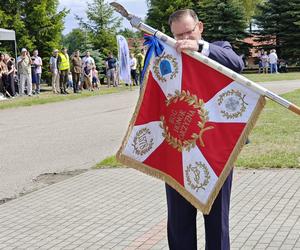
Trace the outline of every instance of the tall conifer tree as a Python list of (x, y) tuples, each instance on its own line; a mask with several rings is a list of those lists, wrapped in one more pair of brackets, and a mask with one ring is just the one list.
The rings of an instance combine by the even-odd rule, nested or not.
[(228, 41), (241, 53), (247, 54), (248, 50), (248, 45), (242, 42), (242, 40), (249, 35), (246, 33), (247, 23), (245, 16), (244, 9), (242, 5), (239, 1), (227, 0), (203, 0), (199, 2), (197, 8), (198, 16), (204, 23), (204, 30), (203, 37), (209, 41), (224, 40)]
[(260, 11), (260, 15), (256, 16), (257, 23), (259, 27), (258, 34), (262, 35), (264, 40), (275, 39), (277, 52), (279, 56), (291, 62), (299, 62), (300, 58), (300, 0), (279, 1), (281, 0), (268, 0), (264, 4), (257, 6)]
[(147, 14), (146, 23), (155, 28), (169, 35), (171, 35), (171, 34), (168, 23), (168, 19), (169, 17), (174, 11), (185, 8), (193, 8), (194, 6), (193, 0), (183, 0), (169, 1), (153, 0), (149, 0), (148, 3), (149, 8)]
[(115, 55), (117, 51), (116, 36), (117, 28), (119, 28), (121, 24), (121, 18), (114, 16), (114, 10), (106, 1), (102, 0), (94, 0), (88, 4), (87, 15), (88, 21), (86, 22), (79, 18), (80, 20), (81, 26), (86, 28), (89, 32), (89, 37), (90, 41), (95, 49), (98, 49), (105, 54), (108, 54), (109, 51), (113, 51)]

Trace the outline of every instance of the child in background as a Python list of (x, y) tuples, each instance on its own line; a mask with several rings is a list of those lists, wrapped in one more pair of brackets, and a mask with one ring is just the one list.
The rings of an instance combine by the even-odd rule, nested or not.
[(92, 69), (92, 88), (95, 89), (99, 89), (99, 86), (98, 85), (100, 81), (99, 80), (98, 72), (95, 66), (93, 66)]
[(84, 77), (84, 81), (83, 88), (85, 89), (89, 89), (87, 90), (93, 91), (92, 84), (92, 72), (90, 64), (87, 62), (86, 61), (84, 68), (83, 69)]
[(69, 71), (68, 76), (67, 88), (73, 88), (73, 86), (72, 73), (70, 72)]

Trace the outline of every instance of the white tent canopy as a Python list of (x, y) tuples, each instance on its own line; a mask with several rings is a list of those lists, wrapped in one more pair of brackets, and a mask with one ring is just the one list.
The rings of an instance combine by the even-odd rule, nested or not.
[[(15, 59), (17, 59), (17, 48), (16, 35), (14, 30), (9, 30), (1, 28), (0, 29), (0, 41), (13, 41), (14, 45), (15, 53)], [(18, 68), (17, 64), (16, 67), (17, 68)], [(1, 50), (1, 45), (0, 48)]]
[(0, 41), (14, 41), (16, 40), (15, 31), (13, 30), (9, 30), (0, 28)]

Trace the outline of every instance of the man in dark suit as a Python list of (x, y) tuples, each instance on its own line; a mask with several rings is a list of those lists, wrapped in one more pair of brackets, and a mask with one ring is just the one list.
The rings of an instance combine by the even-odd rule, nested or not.
[[(169, 18), (169, 24), (174, 37), (177, 41), (176, 45), (176, 49), (179, 53), (183, 50), (192, 50), (200, 52), (223, 65), (239, 73), (243, 68), (243, 61), (232, 49), (231, 45), (227, 42), (222, 41), (210, 43), (202, 40), (203, 24), (198, 18), (194, 11), (189, 9), (175, 11)], [(167, 184), (166, 189), (168, 209), (168, 239), (170, 250), (197, 250), (197, 242), (196, 223), (197, 209), (187, 201), (176, 191)], [(204, 214), (206, 250), (226, 250), (230, 249), (229, 231), (229, 214), (230, 198), (232, 179), (232, 172), (231, 172), (219, 193), (208, 216)]]

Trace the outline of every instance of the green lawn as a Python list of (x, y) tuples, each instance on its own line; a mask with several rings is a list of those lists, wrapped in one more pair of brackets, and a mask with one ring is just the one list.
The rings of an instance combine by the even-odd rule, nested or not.
[(271, 74), (243, 74), (245, 77), (255, 82), (265, 82), (272, 81), (291, 80), (300, 80), (300, 72), (293, 72), (289, 73)]
[(30, 106), (44, 104), (48, 103), (59, 102), (69, 100), (71, 100), (93, 96), (108, 94), (116, 93), (124, 91), (130, 91), (129, 87), (123, 86), (116, 88), (110, 87), (112, 88), (108, 88), (105, 86), (101, 86), (100, 90), (92, 91), (83, 91), (79, 94), (74, 94), (69, 90), (70, 95), (58, 95), (52, 94), (51, 90), (47, 87), (46, 90), (39, 95), (30, 97), (26, 96), (22, 97), (17, 97), (12, 99), (8, 99), (3, 101), (0, 101), (0, 109), (17, 108), (15, 107)]
[[(123, 91), (129, 90), (129, 87), (124, 86), (117, 88), (107, 88), (106, 86), (102, 86), (100, 91), (88, 92), (90, 91), (85, 91), (80, 94), (58, 95), (53, 95), (49, 87), (43, 87), (44, 91), (38, 96), (27, 97), (27, 96), (20, 98), (21, 97), (0, 101), (0, 109), (14, 108), (19, 107), (26, 106), (30, 106), (62, 101), (71, 100), (87, 97), (99, 95), (115, 93)], [(291, 73), (273, 74), (244, 74), (244, 76), (255, 82), (261, 82), (283, 80), (296, 80), (296, 79), (300, 80), (300, 72)]]
[(109, 168), (114, 168), (122, 166), (122, 164), (117, 161), (115, 156), (111, 156), (106, 158), (105, 159), (98, 163), (93, 167), (94, 169)]
[[(300, 168), (300, 117), (277, 104), (272, 101), (268, 100), (266, 105), (261, 114), (255, 127), (249, 137), (251, 143), (244, 146), (244, 147), (236, 162), (236, 166), (248, 168)], [(111, 167), (115, 168), (120, 166), (116, 160), (115, 156), (110, 156), (98, 164), (95, 168)], [(283, 95), (282, 96), (300, 107), (300, 89)]]
[[(290, 167), (300, 168), (300, 116), (291, 112), (272, 101), (268, 100), (266, 105), (260, 116), (256, 125), (249, 137), (251, 143), (245, 146), (240, 154), (237, 162), (237, 166), (256, 168), (264, 167), (273, 168), (279, 168)], [(283, 95), (282, 96), (300, 107), (300, 89)]]

